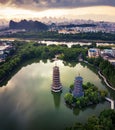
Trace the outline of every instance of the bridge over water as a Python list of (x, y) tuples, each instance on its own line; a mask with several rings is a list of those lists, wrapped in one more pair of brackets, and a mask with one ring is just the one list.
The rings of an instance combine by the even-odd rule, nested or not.
[(111, 99), (107, 97), (104, 98), (111, 103), (111, 109), (114, 109), (114, 100)]

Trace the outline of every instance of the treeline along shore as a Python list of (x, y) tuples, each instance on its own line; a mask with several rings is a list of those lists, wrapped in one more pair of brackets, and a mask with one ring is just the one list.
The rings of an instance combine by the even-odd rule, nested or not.
[(67, 41), (65, 42), (70, 41), (72, 42), (76, 41), (74, 42), (79, 41), (86, 42), (91, 41), (98, 42), (102, 42), (115, 43), (115, 34), (108, 33), (98, 32), (90, 32), (84, 33), (86, 32), (81, 33), (71, 34), (61, 34), (57, 32), (59, 31), (36, 31), (38, 32), (34, 31), (27, 31), (25, 32), (21, 32), (13, 33), (2, 35), (0, 35), (0, 38), (14, 38), (29, 39), (44, 40), (60, 41)]
[(87, 55), (88, 47), (94, 47), (91, 45), (87, 47), (85, 46), (87, 45), (82, 46), (78, 45), (72, 45), (69, 49), (67, 45), (54, 45), (54, 44), (47, 46), (46, 44), (42, 44), (35, 42), (16, 41), (15, 41), (12, 43), (14, 47), (15, 45), (16, 50), (15, 51), (12, 55), (13, 56), (8, 57), (5, 62), (1, 62), (0, 65), (0, 82), (2, 82), (5, 77), (7, 77), (12, 74), (13, 71), (20, 65), (25, 62), (36, 58), (39, 60), (45, 60), (49, 59), (52, 60), (56, 56), (60, 59), (67, 63), (67, 62), (72, 63), (70, 62), (78, 63), (79, 61), (79, 57), (82, 57), (83, 60), (88, 60), (89, 63), (93, 64), (98, 67), (99, 67), (104, 76), (108, 79), (109, 82), (114, 88), (115, 84), (115, 67), (109, 63), (109, 62), (102, 59), (101, 57), (97, 58), (90, 59), (86, 57)]

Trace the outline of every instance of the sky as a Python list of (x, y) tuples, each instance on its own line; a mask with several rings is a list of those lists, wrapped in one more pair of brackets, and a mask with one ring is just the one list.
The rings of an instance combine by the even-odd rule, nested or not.
[(14, 19), (12, 20), (18, 19), (16, 20), (25, 19), (37, 19), (41, 18), (46, 17), (50, 19), (51, 17), (61, 19), (61, 18), (74, 19), (94, 20), (99, 21), (106, 21), (115, 22), (115, 0), (0, 0), (0, 20), (6, 19), (4, 20), (9, 20)]

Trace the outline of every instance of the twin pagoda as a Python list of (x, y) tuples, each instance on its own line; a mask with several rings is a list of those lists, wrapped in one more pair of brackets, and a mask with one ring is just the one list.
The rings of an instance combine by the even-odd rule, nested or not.
[(62, 91), (62, 85), (60, 81), (60, 76), (59, 67), (55, 65), (53, 68), (53, 79), (52, 83), (53, 81), (51, 89), (53, 92), (58, 92)]
[[(53, 92), (61, 92), (62, 90), (62, 85), (60, 81), (60, 74), (59, 67), (55, 65), (53, 68), (53, 77), (52, 81), (53, 79), (51, 89)], [(84, 96), (83, 87), (82, 89), (83, 78), (79, 75), (80, 76), (76, 76), (74, 82), (74, 88), (72, 92), (73, 97), (76, 97), (74, 98), (79, 97), (80, 97)]]
[(75, 76), (74, 84), (74, 88), (72, 92), (73, 97), (75, 98), (84, 96), (84, 92), (82, 86), (83, 82), (83, 78), (81, 76), (77, 76), (76, 78)]

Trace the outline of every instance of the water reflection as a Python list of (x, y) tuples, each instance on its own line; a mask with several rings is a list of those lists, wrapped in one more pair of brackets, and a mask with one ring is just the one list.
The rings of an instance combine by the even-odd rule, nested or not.
[[(99, 104), (94, 107), (89, 107), (83, 110), (83, 109), (77, 110), (79, 109), (74, 109), (74, 110), (67, 108), (65, 104), (64, 103), (64, 95), (69, 91), (69, 87), (73, 82), (77, 72), (78, 72), (83, 76), (84, 80), (84, 82), (90, 82), (94, 84), (100, 88), (101, 89), (106, 89), (104, 85), (101, 82), (100, 78), (92, 71), (86, 66), (83, 67), (80, 63), (76, 64), (75, 67), (64, 66), (63, 61), (57, 61), (60, 68), (60, 75), (61, 83), (63, 84), (64, 88), (62, 93), (51, 93), (51, 89), (50, 87), (52, 80), (52, 69), (54, 65), (55, 64), (48, 61), (47, 60), (47, 64), (41, 61), (38, 63), (33, 63), (23, 67), (9, 80), (7, 84), (0, 88), (0, 130), (34, 130), (48, 130), (52, 129), (63, 130), (65, 126), (70, 125), (77, 120), (81, 122), (85, 122), (86, 121), (88, 116), (95, 115), (99, 115), (99, 113), (103, 110), (107, 108), (110, 108), (110, 104), (105, 102), (103, 103), (105, 104)], [(111, 93), (112, 95), (115, 93)]]
[(50, 92), (52, 93), (54, 102), (55, 108), (59, 109), (60, 105), (61, 97), (61, 93), (63, 92), (57, 92), (59, 93)]
[[(10, 75), (6, 75), (8, 76), (4, 78), (6, 79), (3, 79), (3, 82), (0, 82), (0, 87), (2, 87), (8, 84), (8, 82), (12, 77), (18, 73), (18, 71), (19, 71), (23, 68), (28, 66), (34, 63), (39, 63), (40, 61), (40, 59), (32, 59), (28, 61), (22, 63), (12, 71), (13, 72), (8, 74)], [(46, 61), (43, 62), (46, 63)]]
[(72, 63), (65, 61), (63, 61), (64, 66), (75, 67), (77, 63), (78, 64), (80, 62), (70, 62)]
[(73, 108), (73, 114), (75, 115), (79, 115), (80, 111), (80, 109), (78, 108)]

